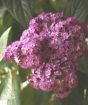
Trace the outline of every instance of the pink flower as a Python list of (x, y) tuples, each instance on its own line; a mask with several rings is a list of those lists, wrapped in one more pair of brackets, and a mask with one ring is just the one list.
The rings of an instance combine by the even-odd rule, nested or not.
[(4, 53), (4, 60), (9, 61), (13, 61), (15, 62), (23, 68), (31, 68), (32, 72), (30, 76), (28, 78), (29, 83), (33, 88), (38, 89), (45, 91), (51, 91), (55, 92), (56, 96), (60, 98), (64, 98), (68, 96), (71, 93), (72, 89), (76, 87), (77, 85), (77, 80), (76, 71), (78, 67), (78, 62), (80, 58), (80, 56), (82, 56), (85, 50), (85, 48), (84, 41), (87, 30), (86, 26), (79, 21), (72, 17), (68, 17), (68, 18), (63, 15), (63, 13), (43, 13), (41, 14), (30, 21), (29, 26), (22, 34), (22, 35), (19, 41), (15, 42), (8, 46)]

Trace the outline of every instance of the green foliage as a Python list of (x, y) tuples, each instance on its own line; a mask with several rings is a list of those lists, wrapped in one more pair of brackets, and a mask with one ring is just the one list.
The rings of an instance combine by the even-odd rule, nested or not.
[(11, 27), (10, 27), (1, 35), (0, 40), (0, 62), (2, 59), (2, 53), (5, 48), (6, 48), (8, 42), (9, 34), (9, 33), (11, 29)]
[(67, 5), (67, 0), (50, 0), (50, 2), (53, 7), (54, 9), (55, 7), (55, 10), (58, 10), (56, 11), (61, 10)]
[(82, 21), (86, 22), (88, 18), (88, 0), (68, 0), (67, 6), (66, 6), (65, 10), (64, 10), (66, 15), (69, 16), (73, 16)]
[(24, 26), (24, 27), (28, 25), (29, 19), (31, 19), (33, 15), (32, 12), (33, 14), (33, 6), (34, 8), (33, 4), (34, 6), (34, 1), (32, 0), (2, 0), (3, 5), (4, 5), (16, 20), (23, 26)]
[(1, 102), (2, 100), (6, 101), (6, 105), (20, 105), (21, 101), (20, 103), (20, 88), (19, 84), (20, 86), (19, 81), (19, 77), (18, 76), (14, 77), (13, 76), (11, 72), (11, 69), (10, 71), (8, 67), (7, 70), (8, 72), (6, 78), (4, 80), (1, 84), (0, 89), (0, 98)]
[[(45, 11), (47, 12), (50, 11), (52, 12), (59, 11), (63, 10), (66, 15), (69, 16), (73, 16), (80, 20), (86, 22), (87, 24), (88, 20), (88, 11), (87, 13), (88, 7), (88, 0), (0, 0), (0, 61), (0, 105), (2, 105), (1, 102), (3, 102), (4, 100), (5, 105), (88, 105), (88, 50), (81, 59), (80, 61), (80, 65), (78, 73), (78, 76), (79, 84), (77, 88), (73, 90), (73, 91), (69, 97), (64, 100), (57, 99), (52, 92), (44, 92), (37, 90), (35, 90), (28, 86), (22, 89), (21, 87), (22, 85), (21, 84), (26, 81), (26, 76), (30, 74), (30, 70), (25, 70), (19, 67), (13, 63), (6, 62), (2, 60), (2, 53), (4, 49), (5, 49), (7, 45), (15, 40), (18, 40), (23, 30), (28, 24), (30, 19), (34, 16), (38, 15), (40, 12)], [(88, 47), (88, 42), (87, 44), (87, 49)]]
[(14, 22), (14, 20), (11, 14), (7, 11), (6, 10), (3, 16), (3, 21), (2, 19), (3, 23), (3, 27), (6, 29), (11, 26), (12, 26), (13, 22)]

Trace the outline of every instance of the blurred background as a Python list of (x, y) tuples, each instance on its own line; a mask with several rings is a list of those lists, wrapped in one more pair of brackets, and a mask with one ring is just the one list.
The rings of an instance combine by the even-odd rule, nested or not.
[[(27, 74), (30, 74), (30, 70), (25, 70), (19, 67), (17, 67), (17, 65), (2, 61), (2, 53), (3, 51), (6, 47), (8, 45), (14, 41), (19, 39), (21, 35), (23, 30), (26, 29), (30, 20), (31, 19), (36, 16), (42, 12), (54, 12), (63, 11), (66, 16), (75, 16), (77, 19), (82, 21), (87, 24), (88, 22), (88, 0), (0, 0), (0, 105), (45, 105), (88, 105), (88, 53), (87, 49), (84, 55), (81, 59), (80, 61), (80, 65), (79, 69), (77, 73), (78, 73), (79, 84), (77, 88), (73, 90), (73, 91), (69, 97), (63, 100), (57, 99), (52, 92), (43, 92), (39, 90), (35, 90), (29, 86), (26, 86), (26, 82), (25, 84)], [(88, 48), (88, 38), (86, 38), (85, 41), (86, 48)], [(4, 104), (1, 103), (4, 102)]]

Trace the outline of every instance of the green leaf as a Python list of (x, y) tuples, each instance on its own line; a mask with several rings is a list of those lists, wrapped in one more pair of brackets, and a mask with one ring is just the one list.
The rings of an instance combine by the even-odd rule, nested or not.
[[(0, 18), (3, 18), (4, 12), (5, 14), (6, 8), (5, 7), (1, 7), (2, 4), (0, 4)], [(0, 1), (1, 3), (1, 0)]]
[(11, 14), (7, 11), (6, 10), (3, 16), (3, 27), (6, 29), (11, 26), (12, 26), (13, 23), (15, 19), (13, 18)]
[(7, 103), (4, 105), (20, 105), (20, 85), (19, 87), (20, 84), (19, 77), (15, 75), (14, 77), (13, 77), (11, 72), (9, 71), (8, 75), (7, 73), (7, 78), (5, 78), (5, 79), (2, 83), (0, 87), (0, 101), (3, 101)]
[(2, 2), (4, 5), (16, 20), (23, 26), (27, 26), (29, 21), (32, 17), (33, 16), (32, 13), (33, 15), (34, 4), (34, 0), (2, 0)]
[(11, 27), (10, 27), (1, 35), (0, 40), (0, 62), (2, 59), (2, 53), (5, 48), (6, 48), (8, 42), (9, 34), (9, 33), (11, 29)]
[(64, 10), (66, 15), (69, 16), (73, 16), (77, 18), (79, 20), (86, 22), (87, 21), (88, 11), (88, 0), (68, 0), (68, 2), (66, 8)]

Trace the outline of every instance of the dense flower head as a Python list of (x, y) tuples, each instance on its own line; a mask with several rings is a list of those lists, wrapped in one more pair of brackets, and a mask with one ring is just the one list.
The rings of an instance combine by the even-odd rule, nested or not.
[(38, 16), (32, 19), (29, 24), (29, 27), (23, 32), (21, 37), (20, 40), (15, 42), (8, 46), (4, 53), (4, 60), (9, 61), (13, 61), (15, 62), (23, 68), (31, 68), (32, 73), (31, 74), (27, 79), (28, 79), (30, 86), (31, 86), (36, 89), (39, 89), (45, 91), (51, 91), (55, 92), (56, 96), (60, 98), (64, 98), (68, 96), (71, 92), (71, 90), (77, 86), (77, 78), (76, 71), (78, 67), (78, 62), (80, 57), (83, 53), (85, 50), (85, 46), (84, 41), (87, 30), (86, 26), (84, 24), (77, 20), (73, 17), (66, 17), (62, 14), (64, 13), (43, 13)]

